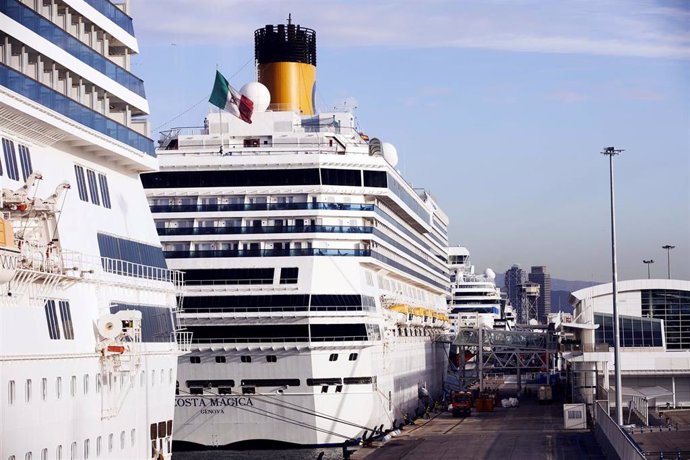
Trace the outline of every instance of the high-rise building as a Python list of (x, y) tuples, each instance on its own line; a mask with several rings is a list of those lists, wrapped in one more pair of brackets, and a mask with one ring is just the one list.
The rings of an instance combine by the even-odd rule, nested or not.
[(540, 285), (540, 295), (537, 301), (537, 319), (541, 322), (546, 322), (547, 317), (551, 312), (551, 276), (547, 271), (545, 266), (532, 266), (528, 277), (529, 281), (536, 283)]
[(521, 294), (521, 289), (520, 287), (526, 279), (526, 272), (521, 269), (519, 265), (515, 264), (505, 272), (504, 285), (504, 289), (510, 302), (514, 309), (517, 318), (521, 318), (522, 309)]

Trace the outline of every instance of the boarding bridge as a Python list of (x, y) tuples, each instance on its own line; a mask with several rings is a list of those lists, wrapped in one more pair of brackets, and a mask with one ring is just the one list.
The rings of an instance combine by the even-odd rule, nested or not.
[(518, 390), (521, 385), (521, 372), (529, 372), (548, 371), (552, 366), (552, 358), (558, 351), (558, 344), (557, 337), (548, 331), (536, 332), (528, 330), (499, 330), (476, 328), (460, 328), (453, 342), (458, 355), (458, 377), (460, 385), (464, 388), (473, 383), (479, 381), (480, 391), (484, 389), (484, 375), (489, 374), (512, 374), (517, 375)]

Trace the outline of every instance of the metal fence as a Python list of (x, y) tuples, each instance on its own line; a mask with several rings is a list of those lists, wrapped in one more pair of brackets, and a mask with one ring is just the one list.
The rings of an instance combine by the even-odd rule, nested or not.
[(617, 458), (628, 460), (646, 460), (645, 455), (629, 434), (613, 420), (609, 414), (608, 401), (596, 401), (594, 406), (595, 424), (594, 432), (598, 442), (609, 458)]

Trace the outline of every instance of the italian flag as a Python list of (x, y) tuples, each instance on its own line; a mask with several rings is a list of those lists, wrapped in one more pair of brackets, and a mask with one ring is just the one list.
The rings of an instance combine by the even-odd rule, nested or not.
[(215, 82), (209, 101), (212, 105), (231, 113), (244, 121), (248, 123), (252, 123), (251, 119), (253, 111), (253, 101), (246, 97), (230, 86), (226, 78), (218, 71), (216, 71)]

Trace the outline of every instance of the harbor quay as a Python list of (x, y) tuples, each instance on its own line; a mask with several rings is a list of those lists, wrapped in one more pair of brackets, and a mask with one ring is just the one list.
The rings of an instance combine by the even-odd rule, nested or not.
[(401, 434), (384, 444), (360, 449), (351, 456), (352, 460), (434, 459), (502, 459), (606, 459), (591, 430), (586, 429), (566, 430), (563, 423), (563, 404), (539, 405), (536, 396), (520, 398), (519, 407), (497, 407), (491, 412), (473, 412), (469, 417), (453, 417), (450, 412), (445, 411), (426, 419), (419, 419), (404, 428)]

